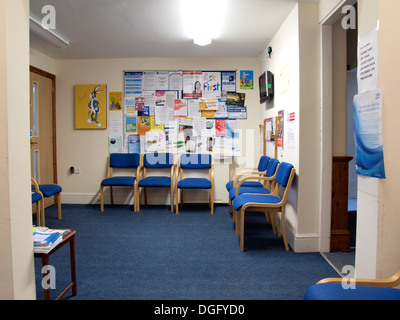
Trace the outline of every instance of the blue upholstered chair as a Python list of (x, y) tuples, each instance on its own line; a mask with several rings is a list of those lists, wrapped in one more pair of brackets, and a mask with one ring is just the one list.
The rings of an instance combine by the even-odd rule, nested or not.
[[(232, 201), (237, 196), (244, 193), (251, 193), (270, 194), (271, 190), (274, 186), (275, 182), (275, 178), (277, 171), (278, 166), (279, 168), (279, 162), (277, 159), (271, 158), (268, 163), (266, 171), (264, 176), (246, 176), (239, 180), (236, 186), (232, 188), (229, 192), (229, 199)], [(260, 186), (246, 186), (247, 183), (251, 182), (251, 180), (256, 180), (263, 184)]]
[[(53, 196), (54, 196), (54, 200), (57, 204), (58, 208), (58, 218), (60, 221), (62, 217), (61, 202), (61, 194), (62, 190), (61, 186), (60, 186), (56, 184), (39, 184), (39, 188), (45, 198), (49, 198)], [(43, 206), (43, 222), (42, 220), (43, 225), (45, 225), (44, 208)], [(44, 206), (44, 201), (43, 204)]]
[[(103, 187), (110, 187), (111, 204), (114, 204), (113, 193), (113, 186), (128, 187), (133, 187), (134, 203), (134, 211), (137, 212), (138, 210), (138, 179), (140, 167), (140, 154), (136, 153), (131, 154), (127, 153), (114, 153), (109, 156), (108, 160), (107, 177), (102, 180), (100, 184), (100, 189), (101, 211), (102, 213), (104, 210), (104, 194)], [(123, 176), (115, 175), (115, 169), (120, 170), (132, 169), (133, 174), (135, 171), (135, 175)]]
[[(270, 157), (266, 156), (262, 156), (259, 161), (258, 166), (257, 168), (239, 168), (234, 171), (231, 177), (229, 182), (226, 184), (226, 188), (228, 192), (233, 188), (236, 187), (237, 184), (242, 177), (246, 175), (257, 175), (261, 176), (264, 175), (266, 170), (267, 170), (268, 162), (270, 161)], [(262, 183), (258, 181), (247, 181), (246, 183), (241, 186), (245, 187), (263, 187)]]
[[(235, 197), (242, 194), (249, 193), (266, 194), (270, 194), (275, 185), (275, 179), (278, 167), (279, 167), (279, 162), (277, 159), (271, 158), (268, 163), (266, 172), (264, 176), (246, 176), (241, 179), (238, 183), (236, 187), (232, 188), (229, 192), (230, 210), (232, 212), (234, 211), (233, 206), (233, 201)], [(278, 229), (276, 228), (274, 218), (269, 212), (265, 212), (265, 216), (268, 222), (271, 224), (274, 234), (280, 234)], [(262, 182), (262, 187), (258, 186), (242, 186), (251, 181), (252, 180)], [(233, 218), (234, 224), (237, 215), (233, 212)]]
[[(144, 155), (141, 162), (138, 187), (144, 189), (145, 206), (147, 203), (147, 188), (159, 188), (161, 187), (166, 188), (170, 188), (170, 194), (171, 212), (173, 212), (174, 202), (173, 182), (174, 168), (174, 157), (172, 153), (150, 153)], [(169, 175), (165, 176), (155, 175), (147, 176), (148, 171), (153, 170), (151, 169), (156, 169), (160, 171), (164, 169), (169, 169)], [(137, 206), (138, 212), (140, 209), (140, 195), (139, 193)]]
[[(234, 198), (233, 202), (236, 226), (236, 231), (240, 236), (240, 251), (244, 251), (244, 216), (246, 211), (255, 211), (267, 213), (274, 213), (276, 220), (277, 220), (276, 213), (281, 212), (281, 227), (285, 248), (288, 252), (289, 250), (286, 237), (285, 212), (285, 208), (291, 185), (295, 174), (295, 170), (291, 164), (284, 162), (280, 163), (280, 164), (276, 174), (274, 188), (270, 194), (241, 194)], [(282, 196), (280, 195), (282, 190)]]
[[(211, 209), (211, 214), (215, 213), (214, 212), (214, 167), (211, 154), (182, 154), (179, 159), (176, 172), (176, 177), (175, 181), (176, 185), (175, 189), (176, 195), (176, 214), (178, 214), (179, 201), (178, 200), (178, 189), (180, 189), (180, 196), (181, 206), (183, 206), (183, 189), (209, 189), (209, 205)], [(184, 170), (185, 172), (196, 171), (200, 171), (208, 170), (208, 178), (192, 177), (188, 177), (184, 178), (183, 176)]]
[(36, 203), (36, 225), (39, 226), (44, 226), (44, 223), (41, 221), (44, 220), (44, 198), (42, 193), (40, 192), (38, 184), (34, 178), (31, 178), (31, 182), (32, 200), (32, 204)]
[[(392, 277), (385, 279), (360, 279), (354, 278), (350, 279), (340, 278), (327, 278), (320, 281), (315, 285), (308, 288), (304, 296), (304, 300), (400, 300), (400, 290), (395, 288), (400, 285), (400, 267)], [(345, 287), (341, 284), (345, 281)]]

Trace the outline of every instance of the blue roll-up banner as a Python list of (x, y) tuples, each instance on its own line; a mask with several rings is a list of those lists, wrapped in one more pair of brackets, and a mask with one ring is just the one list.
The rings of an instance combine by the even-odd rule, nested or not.
[(385, 172), (384, 161), (382, 137), (382, 89), (375, 89), (358, 94), (354, 98), (353, 112), (354, 114), (354, 127), (356, 154), (356, 173), (362, 175), (384, 179), (386, 178)]

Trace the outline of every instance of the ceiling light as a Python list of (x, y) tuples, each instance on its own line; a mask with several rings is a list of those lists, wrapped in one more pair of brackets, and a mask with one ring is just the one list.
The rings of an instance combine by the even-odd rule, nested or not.
[(59, 35), (50, 29), (46, 29), (44, 28), (39, 20), (31, 15), (30, 16), (30, 31), (37, 35), (39, 37), (58, 49), (59, 48), (64, 49), (70, 47), (70, 43)]
[(221, 32), (226, 10), (226, 0), (181, 0), (181, 7), (184, 24), (184, 28), (189, 38), (194, 39), (194, 43), (202, 46), (211, 44), (213, 39), (217, 38)]

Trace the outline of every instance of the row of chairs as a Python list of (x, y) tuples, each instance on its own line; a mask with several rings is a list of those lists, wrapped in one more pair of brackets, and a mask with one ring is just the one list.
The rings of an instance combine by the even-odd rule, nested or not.
[[(286, 234), (286, 229), (285, 208), (289, 193), (295, 174), (295, 170), (292, 164), (285, 162), (280, 162), (276, 159), (266, 156), (262, 156), (259, 161), (258, 168), (240, 168), (236, 170), (230, 180), (226, 185), (226, 188), (229, 193), (230, 209), (233, 216), (233, 220), (235, 224), (236, 234), (240, 236), (240, 251), (244, 251), (244, 219), (246, 211), (250, 211), (263, 212), (267, 220), (271, 223), (274, 233), (283, 238), (286, 251), (289, 251)], [(280, 212), (280, 216), (281, 228), (279, 228), (279, 222), (278, 213)]]
[[(102, 179), (100, 185), (100, 190), (101, 212), (104, 212), (104, 187), (110, 187), (111, 204), (114, 204), (113, 193), (113, 187), (117, 186), (122, 187), (129, 187), (133, 188), (134, 202), (134, 212), (140, 212), (140, 188), (144, 189), (145, 206), (147, 203), (147, 188), (170, 188), (170, 192), (171, 212), (174, 212), (174, 194), (176, 199), (176, 206), (175, 213), (179, 214), (178, 201), (178, 189), (180, 193), (181, 206), (183, 206), (183, 189), (208, 189), (209, 197), (209, 205), (211, 209), (211, 214), (214, 214), (214, 168), (212, 156), (209, 154), (182, 154), (176, 159), (172, 153), (150, 153), (142, 155), (135, 153), (131, 154), (123, 153), (112, 153), (108, 159), (107, 174), (106, 178)], [(204, 178), (198, 177), (183, 177), (184, 170), (191, 174), (192, 171), (201, 171), (208, 170), (208, 177)], [(136, 171), (135, 175), (123, 176), (117, 175), (116, 170), (120, 169)], [(156, 175), (147, 175), (151, 170), (156, 171)], [(159, 175), (159, 172), (163, 172), (167, 170), (169, 174)]]
[(54, 196), (56, 201), (58, 205), (58, 219), (62, 219), (61, 202), (61, 195), (62, 189), (60, 185), (54, 184), (40, 184), (33, 178), (31, 178), (32, 203), (32, 204), (36, 204), (36, 226), (45, 226), (45, 206), (44, 199)]

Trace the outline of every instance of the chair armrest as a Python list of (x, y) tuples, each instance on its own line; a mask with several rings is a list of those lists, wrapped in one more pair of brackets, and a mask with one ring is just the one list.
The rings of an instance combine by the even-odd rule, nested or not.
[(40, 192), (39, 186), (35, 179), (31, 177), (31, 185), (35, 186), (34, 187), (35, 192)]
[(276, 188), (275, 179), (276, 174), (273, 174), (275, 175), (270, 177), (262, 176), (251, 176), (245, 177), (242, 179), (240, 181), (236, 186), (235, 197), (237, 197), (241, 184), (247, 180), (269, 181), (271, 184), (272, 182), (270, 190), (271, 191), (270, 195), (277, 195), (279, 191), (279, 187), (278, 189)]
[[(235, 186), (237, 185), (239, 180), (241, 180), (242, 177), (250, 175), (259, 174), (260, 176), (258, 177), (261, 177), (261, 173), (258, 171), (248, 171), (248, 172), (241, 174), (236, 175), (233, 181), (234, 181), (233, 183), (233, 187), (237, 187)], [(254, 180), (254, 178), (256, 176), (252, 176)]]
[(352, 283), (356, 285), (364, 286), (383, 287), (390, 287), (388, 288), (395, 287), (399, 285), (400, 285), (400, 267), (393, 276), (385, 279), (372, 279), (350, 278), (328, 278), (320, 280), (317, 284), (328, 283), (341, 283), (345, 281)]
[(236, 169), (235, 170), (230, 177), (230, 179), (231, 181), (235, 179), (235, 176), (239, 174), (239, 172), (244, 171), (246, 171), (242, 174), (245, 174), (251, 171), (255, 171), (258, 169), (256, 168), (246, 168), (240, 167)]

